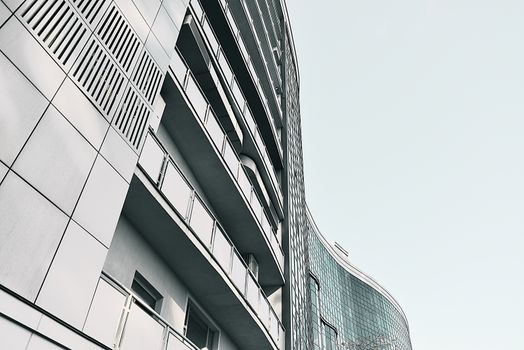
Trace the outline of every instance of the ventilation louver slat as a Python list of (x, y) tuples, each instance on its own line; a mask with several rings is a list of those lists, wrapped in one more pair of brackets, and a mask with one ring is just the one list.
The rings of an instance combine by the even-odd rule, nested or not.
[(72, 75), (83, 89), (92, 99), (99, 108), (105, 113), (106, 117), (110, 120), (112, 113), (118, 102), (118, 97), (125, 81), (125, 77), (98, 42), (93, 37), (75, 64), (72, 71)]
[(151, 105), (153, 105), (157, 93), (163, 76), (161, 71), (148, 52), (144, 50), (141, 55), (132, 77), (132, 80), (136, 85), (139, 90)]
[(21, 9), (21, 17), (33, 32), (57, 61), (66, 67), (74, 61), (78, 51), (82, 48), (83, 44), (88, 36), (88, 32), (87, 27), (67, 1), (63, 0), (33, 0), (25, 4)]
[(138, 150), (147, 126), (151, 111), (145, 102), (135, 90), (129, 85), (124, 95), (120, 106), (116, 114), (113, 124), (129, 142), (134, 148)]
[(135, 61), (138, 54), (141, 43), (138, 37), (118, 8), (114, 4), (109, 7), (95, 32), (95, 33), (105, 46), (111, 53), (115, 59), (126, 73), (130, 72), (132, 65)]

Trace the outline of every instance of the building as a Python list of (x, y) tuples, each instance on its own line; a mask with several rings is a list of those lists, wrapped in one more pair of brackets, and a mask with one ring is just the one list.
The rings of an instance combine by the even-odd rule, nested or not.
[(378, 283), (351, 264), (348, 259), (348, 252), (336, 243), (332, 245), (328, 243), (317, 227), (309, 211), (307, 211), (309, 257), (310, 275), (309, 279), (311, 308), (313, 344), (311, 349), (324, 349), (328, 350), (341, 349), (359, 350), (370, 349), (412, 350), (408, 322), (403, 310), (394, 298)]
[[(314, 326), (320, 324), (313, 310), (311, 282), (320, 267), (311, 222), (305, 203), (300, 124), (298, 66), (285, 2), (273, 0), (0, 0), (0, 237), (0, 349), (221, 349), (312, 349), (317, 340)], [(335, 318), (330, 324), (344, 341), (358, 339)], [(329, 299), (320, 302), (330, 311)], [(322, 319), (331, 320), (327, 310)]]

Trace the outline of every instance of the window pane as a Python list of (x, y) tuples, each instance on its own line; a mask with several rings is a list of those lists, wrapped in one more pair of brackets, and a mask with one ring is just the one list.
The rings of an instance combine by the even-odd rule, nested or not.
[(126, 297), (104, 280), (100, 278), (84, 328), (84, 332), (89, 335), (98, 340), (107, 346), (113, 348), (116, 333), (117, 329), (125, 302)]
[(219, 227), (217, 227), (215, 233), (215, 237), (213, 249), (213, 254), (220, 264), (225, 271), (229, 274), (230, 268), (231, 254), (232, 248), (228, 241), (224, 236)]
[(229, 168), (233, 174), (233, 175), (236, 179), (238, 174), (239, 161), (235, 153), (235, 152), (229, 142), (225, 142), (224, 157), (226, 163)]
[(222, 152), (222, 149), (225, 136), (224, 133), (221, 128), (215, 117), (214, 113), (210, 113), (210, 115), (206, 124), (206, 128), (210, 135), (213, 142), (217, 148), (220, 153)]
[(247, 299), (250, 305), (252, 306), (256, 313), (258, 313), (259, 309), (259, 289), (257, 285), (254, 280), (253, 276), (250, 274), (248, 275), (247, 284)]
[(181, 215), (185, 218), (187, 212), (187, 208), (192, 190), (171, 162), (167, 166), (166, 173), (163, 182), (162, 187), (162, 191), (169, 201)]
[(141, 350), (145, 349), (152, 350), (161, 350), (163, 341), (163, 337), (164, 327), (155, 320), (147, 313), (136, 304), (132, 304), (127, 320), (122, 341), (121, 350)]
[(231, 276), (234, 283), (237, 287), (242, 293), (244, 296), (245, 294), (245, 287), (247, 270), (241, 259), (236, 252), (233, 255), (232, 267), (232, 271)]
[(186, 89), (186, 92), (192, 105), (194, 108), (199, 118), (203, 121), (205, 117), (205, 115), (207, 108), (207, 101), (200, 90), (192, 75), (188, 75), (188, 81)]
[(208, 332), (209, 330), (206, 324), (190, 309), (189, 311), (189, 315), (187, 320), (186, 337), (194, 344), (200, 349), (204, 349), (207, 345)]
[(176, 336), (170, 333), (168, 338), (168, 342), (167, 349), (165, 350), (191, 350), (194, 349), (190, 346), (186, 344)]
[(206, 246), (210, 246), (213, 227), (214, 221), (202, 203), (199, 198), (195, 198), (191, 215), (190, 226)]
[(164, 157), (164, 151), (158, 144), (150, 134), (148, 134), (145, 142), (140, 156), (139, 163), (148, 175), (156, 182), (158, 179), (162, 165)]

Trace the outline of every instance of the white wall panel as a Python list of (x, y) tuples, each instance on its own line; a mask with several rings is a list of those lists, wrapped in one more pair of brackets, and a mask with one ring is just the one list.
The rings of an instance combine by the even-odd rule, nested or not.
[(170, 60), (156, 36), (150, 33), (145, 44), (145, 46), (153, 58), (157, 63), (163, 73), (167, 71), (167, 69)]
[(57, 108), (86, 138), (98, 151), (107, 131), (109, 124), (100, 113), (70, 79), (67, 78), (55, 97), (52, 102)]
[(24, 2), (24, 0), (1, 0), (12, 10), (10, 11), (15, 11), (18, 7), (18, 6)]
[(0, 49), (28, 78), (46, 97), (47, 99), (51, 100), (65, 78), (65, 74), (59, 66), (55, 62), (22, 25), (19, 21), (12, 19), (0, 29)]
[(0, 187), (0, 243), (0, 283), (30, 300), (34, 300), (41, 285), (66, 226), (68, 218), (51, 203), (28, 185), (14, 173), (10, 172)]
[(18, 158), (13, 165), (13, 169), (38, 190), (69, 215), (71, 215), (96, 156), (96, 151), (53, 106), (50, 106), (40, 122)]
[(81, 329), (91, 303), (107, 252), (107, 249), (73, 221), (71, 221), (56, 254), (37, 300), (37, 304), (76, 327)]
[(179, 30), (181, 28), (189, 2), (188, 0), (164, 0), (162, 5), (167, 11), (167, 12)]
[(160, 1), (156, 0), (133, 0), (134, 3), (144, 19), (147, 23), (149, 27), (151, 27), (153, 23), (157, 13), (160, 6)]
[(176, 26), (168, 14), (165, 8), (161, 6), (153, 25), (152, 30), (162, 46), (169, 57), (171, 57), (174, 52), (175, 45), (178, 35), (180, 27)]
[(0, 0), (0, 26), (8, 19), (11, 14), (11, 12)]
[(7, 173), (8, 172), (8, 168), (2, 163), (0, 161), (0, 184), (1, 182)]
[(7, 60), (3, 54), (0, 54), (0, 99), (1, 103), (0, 114), (0, 159), (9, 166), (11, 165), (45, 110), (48, 102), (40, 92)]
[(128, 183), (130, 182), (135, 169), (138, 158), (138, 156), (128, 144), (114, 128), (110, 128), (101, 149), (101, 153), (104, 157), (120, 174)]
[(32, 333), (7, 319), (0, 316), (0, 349), (13, 350), (25, 350)]
[(98, 157), (73, 215), (74, 219), (105, 245), (109, 247), (127, 192), (128, 185), (125, 181), (102, 157)]
[(144, 19), (132, 1), (126, 0), (115, 0), (115, 2), (131, 25), (139, 37), (144, 44), (150, 29), (149, 26)]

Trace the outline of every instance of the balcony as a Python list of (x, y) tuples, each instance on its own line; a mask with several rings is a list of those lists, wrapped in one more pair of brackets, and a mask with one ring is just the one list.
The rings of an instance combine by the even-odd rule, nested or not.
[(237, 155), (233, 146), (218, 122), (213, 111), (192, 74), (180, 57), (175, 55), (161, 91), (166, 103), (162, 123), (188, 164), (204, 192), (209, 194), (209, 200), (225, 228), (241, 251), (250, 252), (259, 257), (261, 274), (260, 284), (270, 286), (278, 286), (283, 284), (284, 260), (282, 248), (262, 203)]
[[(189, 339), (175, 329), (152, 309), (147, 305), (134, 293), (106, 274), (101, 276), (84, 327), (84, 332), (111, 349), (130, 350), (200, 350)], [(269, 346), (261, 344), (238, 344), (245, 349), (284, 349), (284, 342), (285, 334), (282, 328), (278, 328), (276, 334), (279, 343)], [(235, 334), (239, 334), (243, 329), (235, 329)]]
[[(249, 34), (254, 35), (252, 31), (245, 31), (239, 32), (237, 23), (233, 17), (231, 11), (224, 2), (204, 2), (206, 9), (205, 15), (201, 4), (195, 1), (191, 5), (196, 17), (200, 21), (212, 22), (214, 28), (221, 40), (220, 44), (227, 53), (231, 63), (236, 69), (237, 78), (241, 84), (255, 114), (263, 135), (275, 141), (268, 143), (270, 154), (280, 163), (283, 155), (281, 138), (276, 126), (282, 127), (282, 116), (281, 103), (275, 91), (275, 87), (264, 59), (260, 52), (258, 47), (250, 47), (251, 52), (259, 53), (258, 59), (250, 55), (246, 46), (246, 42), (243, 37)], [(266, 73), (263, 79), (259, 79), (257, 71)], [(251, 28), (245, 21), (242, 28)], [(254, 37), (248, 42), (257, 42)], [(268, 93), (272, 95), (270, 99), (266, 98)], [(262, 120), (262, 114), (268, 120)]]
[(249, 269), (237, 248), (225, 230), (153, 134), (148, 133), (139, 160), (139, 166), (135, 172), (123, 209), (123, 214), (142, 236), (157, 254), (183, 283), (205, 309), (242, 348), (257, 349), (277, 349), (284, 336), (284, 330), (277, 314), (273, 309), (259, 283)]
[[(199, 72), (205, 70), (210, 71), (212, 66), (216, 69), (229, 98), (229, 101), (234, 108), (235, 114), (239, 116), (239, 121), (243, 127), (244, 143), (242, 152), (257, 160), (257, 167), (261, 170), (266, 188), (270, 189), (269, 193), (280, 218), (283, 218), (283, 199), (280, 184), (276, 177), (276, 171), (271, 161), (269, 153), (260, 131), (254, 119), (252, 111), (229, 62), (224, 53), (213, 30), (210, 26), (206, 16), (203, 14), (200, 20), (190, 22), (182, 28), (179, 40), (179, 44), (184, 43), (180, 49), (187, 47), (187, 49), (183, 50), (184, 56), (189, 55), (191, 58), (196, 55), (193, 53), (201, 50), (198, 46), (200, 42), (204, 42), (206, 46), (204, 56), (209, 52), (210, 57), (206, 67), (202, 68), (203, 63), (198, 68)], [(212, 78), (206, 76), (207, 80), (202, 78), (203, 73), (199, 73), (197, 78), (208, 86), (215, 83), (207, 83)], [(209, 89), (205, 89), (207, 94)], [(192, 59), (192, 62), (198, 60)]]

